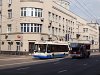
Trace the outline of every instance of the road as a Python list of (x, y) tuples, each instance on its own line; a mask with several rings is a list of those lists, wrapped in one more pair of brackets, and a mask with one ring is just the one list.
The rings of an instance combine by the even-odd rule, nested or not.
[[(45, 60), (34, 60), (27, 58), (29, 59), (23, 59), (23, 61), (20, 57), (20, 59), (16, 59), (17, 62), (16, 63), (17, 64), (11, 64), (9, 63), (15, 63), (14, 61), (8, 62), (8, 64), (10, 64), (11, 65), (4, 65), (0, 60), (0, 75), (100, 75), (100, 55), (93, 55), (88, 59), (72, 59), (68, 57), (64, 58), (49, 59)], [(18, 61), (23, 62), (24, 60), (24, 63), (19, 63), (17, 60), (20, 60)], [(5, 61), (7, 60), (2, 60), (2, 62)]]

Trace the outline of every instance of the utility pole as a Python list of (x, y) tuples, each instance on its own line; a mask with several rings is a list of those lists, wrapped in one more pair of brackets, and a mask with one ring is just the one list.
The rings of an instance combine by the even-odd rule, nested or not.
[(99, 27), (99, 53), (100, 51), (100, 25)]
[(1, 7), (0, 12), (0, 23), (1, 21), (0, 28), (0, 55), (1, 53), (1, 44), (2, 44), (1, 40), (2, 28), (2, 0), (0, 2), (1, 2), (0, 7)]

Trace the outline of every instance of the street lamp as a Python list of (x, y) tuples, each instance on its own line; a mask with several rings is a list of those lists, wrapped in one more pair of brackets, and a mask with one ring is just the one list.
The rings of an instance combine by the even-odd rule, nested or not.
[(0, 55), (1, 53), (1, 43), (2, 45), (1, 38), (1, 25), (0, 28)]

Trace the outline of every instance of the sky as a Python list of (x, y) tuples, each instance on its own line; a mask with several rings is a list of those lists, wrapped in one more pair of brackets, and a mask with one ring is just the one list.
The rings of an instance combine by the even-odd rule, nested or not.
[(83, 18), (89, 21), (100, 21), (100, 0), (69, 0), (70, 4), (70, 10)]

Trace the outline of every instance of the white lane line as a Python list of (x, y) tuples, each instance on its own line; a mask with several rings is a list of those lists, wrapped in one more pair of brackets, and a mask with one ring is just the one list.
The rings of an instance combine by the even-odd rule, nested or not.
[(24, 68), (20, 68), (16, 70), (25, 70), (30, 68), (31, 67), (26, 67)]
[(68, 71), (66, 70), (62, 70), (57, 73), (62, 73)]

